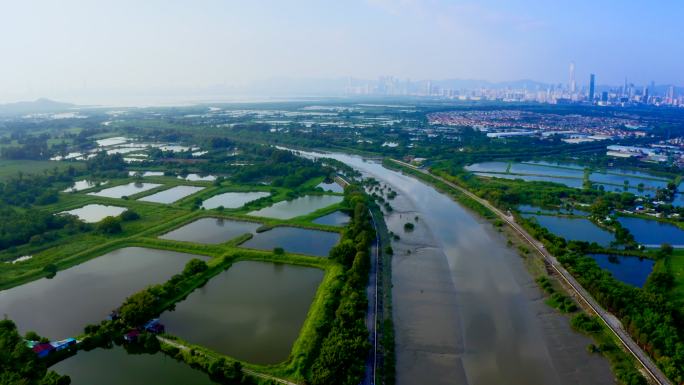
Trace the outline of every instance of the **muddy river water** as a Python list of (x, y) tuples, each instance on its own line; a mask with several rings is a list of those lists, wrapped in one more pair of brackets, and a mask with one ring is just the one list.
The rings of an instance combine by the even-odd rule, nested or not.
[[(401, 240), (393, 242), (393, 305), (396, 340), (398, 384), (463, 384), (480, 385), (501, 384), (540, 385), (563, 384), (614, 384), (607, 360), (586, 352), (589, 339), (571, 330), (567, 318), (544, 304), (544, 298), (517, 252), (506, 245), (505, 237), (494, 230), (493, 226), (431, 187), (411, 177), (383, 168), (380, 164), (345, 154), (325, 154), (351, 166), (389, 186), (399, 194), (391, 203), (394, 210), (386, 218), (389, 229), (400, 236)], [(406, 222), (414, 222), (415, 230), (407, 232), (403, 229)]]

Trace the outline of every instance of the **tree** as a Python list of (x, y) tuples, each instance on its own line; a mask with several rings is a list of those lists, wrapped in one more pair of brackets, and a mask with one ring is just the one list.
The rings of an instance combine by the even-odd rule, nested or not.
[(665, 244), (662, 244), (660, 249), (659, 252), (664, 256), (668, 256), (672, 255), (673, 251), (674, 251), (673, 246), (667, 243), (663, 243)]
[(127, 298), (123, 305), (121, 307), (119, 313), (121, 318), (125, 324), (131, 327), (136, 327), (143, 324), (152, 318), (155, 314), (156, 306), (157, 302), (155, 297), (146, 289)]
[(67, 385), (71, 382), (68, 377), (63, 377), (53, 372), (48, 372), (45, 365), (26, 345), (25, 341), (18, 332), (15, 324), (9, 319), (0, 320), (0, 384), (15, 385)]
[(54, 264), (50, 263), (43, 268), (43, 271), (47, 273), (47, 278), (53, 278), (56, 274), (58, 270), (58, 267)]
[(195, 258), (194, 258), (187, 262), (185, 267), (183, 271), (183, 275), (188, 276), (198, 274), (207, 270), (208, 266), (205, 261)]
[(126, 221), (131, 221), (136, 220), (140, 218), (140, 215), (135, 211), (131, 209), (129, 209), (125, 211), (120, 215), (121, 220)]
[(97, 230), (102, 233), (107, 234), (116, 234), (122, 232), (122, 228), (120, 219), (110, 216), (108, 216), (101, 221), (97, 226)]
[(348, 239), (345, 239), (331, 249), (329, 254), (331, 259), (332, 259), (347, 266), (351, 265), (351, 264), (356, 253), (356, 247), (353, 241)]

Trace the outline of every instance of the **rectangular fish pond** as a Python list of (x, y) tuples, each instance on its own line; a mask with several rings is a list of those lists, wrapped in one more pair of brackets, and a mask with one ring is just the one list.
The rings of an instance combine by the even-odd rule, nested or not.
[(152, 385), (208, 385), (213, 384), (208, 375), (161, 353), (151, 354), (128, 354), (123, 347), (116, 346), (110, 349), (97, 349), (90, 351), (80, 351), (74, 356), (60, 362), (50, 368), (62, 375), (68, 375), (71, 379), (71, 385)]
[(179, 200), (196, 193), (204, 189), (204, 187), (190, 186), (176, 186), (169, 189), (150, 195), (140, 198), (139, 201), (158, 203), (169, 204), (173, 203)]
[(279, 219), (289, 219), (308, 214), (331, 205), (342, 202), (343, 196), (325, 195), (307, 195), (288, 201), (282, 201), (268, 207), (247, 213), (248, 215), (262, 217), (267, 217)]
[(166, 326), (166, 332), (191, 343), (201, 345), (220, 353), (255, 364), (274, 364), (287, 360), (293, 345), (301, 330), (316, 292), (324, 276), (323, 270), (309, 267), (249, 261), (240, 261), (209, 281), (205, 286), (194, 291), (183, 301), (177, 304), (174, 310), (162, 313), (159, 320)]
[(96, 204), (89, 204), (79, 208), (59, 213), (62, 214), (68, 214), (76, 216), (81, 220), (87, 223), (96, 223), (109, 216), (116, 217), (128, 209), (124, 207)]
[(129, 296), (151, 285), (163, 283), (175, 274), (180, 273), (187, 262), (193, 258), (206, 259), (205, 257), (183, 253), (136, 247), (128, 247), (115, 250), (65, 270), (57, 272), (56, 276), (50, 279), (44, 278), (0, 292), (0, 308), (3, 314), (14, 321), (22, 334), (28, 331), (35, 331), (40, 335), (54, 340), (75, 336), (82, 333), (86, 325), (101, 322)]
[(250, 239), (240, 245), (242, 247), (271, 251), (275, 248), (281, 247), (286, 251), (292, 253), (304, 254), (322, 257), (327, 257), (331, 248), (339, 242), (340, 238), (340, 233), (294, 227), (284, 227), (276, 227), (264, 232), (257, 233)]
[(121, 198), (125, 196), (129, 196), (153, 189), (162, 185), (161, 184), (136, 182), (132, 182), (127, 184), (111, 187), (97, 192), (93, 192), (88, 194), (89, 195), (112, 198)]
[(209, 244), (217, 244), (226, 242), (239, 236), (248, 233), (254, 233), (262, 224), (255, 222), (241, 221), (218, 218), (202, 218), (178, 228), (160, 236), (161, 239)]

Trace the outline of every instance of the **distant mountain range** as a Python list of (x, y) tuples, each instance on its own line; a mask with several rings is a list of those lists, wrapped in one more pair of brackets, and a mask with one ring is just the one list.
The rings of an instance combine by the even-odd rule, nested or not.
[(25, 114), (32, 113), (47, 113), (65, 111), (77, 106), (74, 104), (54, 101), (46, 98), (41, 98), (34, 101), (24, 101), (4, 104), (0, 104), (0, 114), (5, 115)]

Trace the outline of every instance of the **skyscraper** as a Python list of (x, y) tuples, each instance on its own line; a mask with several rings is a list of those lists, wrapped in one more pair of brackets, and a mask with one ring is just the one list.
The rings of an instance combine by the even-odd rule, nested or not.
[(575, 64), (574, 62), (570, 62), (569, 71), (569, 88), (570, 92), (574, 94), (576, 91), (575, 70)]
[(595, 74), (590, 74), (589, 94), (589, 101), (592, 102), (593, 102), (594, 98), (595, 88)]
[(667, 90), (666, 98), (667, 100), (667, 104), (674, 104), (674, 96), (675, 98), (674, 86), (672, 85), (670, 85)]
[(624, 85), (622, 89), (622, 96), (628, 96), (628, 86), (627, 77), (625, 77)]

